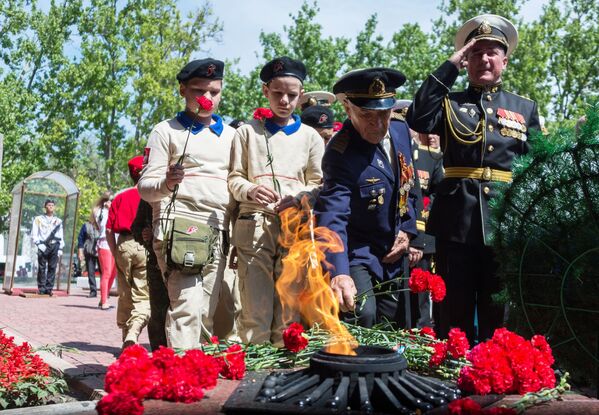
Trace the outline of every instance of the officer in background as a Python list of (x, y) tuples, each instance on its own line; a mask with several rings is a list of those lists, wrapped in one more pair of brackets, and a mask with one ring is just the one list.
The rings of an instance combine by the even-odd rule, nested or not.
[(334, 116), (333, 111), (329, 108), (318, 105), (307, 107), (302, 113), (301, 118), (302, 123), (314, 128), (324, 140), (324, 144), (327, 144), (334, 134), (333, 128), (334, 126)]
[(314, 91), (310, 92), (305, 92), (300, 98), (298, 102), (299, 107), (301, 108), (302, 112), (308, 108), (312, 106), (319, 105), (323, 107), (330, 107), (336, 100), (335, 95), (329, 92), (325, 91)]
[(44, 204), (45, 214), (34, 217), (31, 234), (33, 243), (38, 247), (38, 274), (37, 278), (38, 286), (38, 294), (52, 296), (57, 266), (59, 259), (62, 255), (62, 250), (64, 246), (62, 220), (54, 215), (55, 207), (55, 201), (51, 199), (47, 199)]
[[(415, 183), (420, 193), (419, 203), (417, 203), (416, 210), (418, 236), (411, 241), (409, 254), (410, 268), (419, 268), (431, 272), (435, 270), (433, 259), (435, 251), (435, 237), (425, 233), (425, 228), (434, 197), (435, 188), (443, 178), (442, 154), (436, 144), (431, 144), (436, 141), (434, 135), (424, 134), (410, 130), (412, 141), (412, 155), (415, 172)], [(433, 327), (434, 323), (431, 298), (429, 292), (413, 294), (411, 304), (412, 320), (417, 328)], [(392, 115), (392, 123), (397, 121), (404, 122), (411, 100), (398, 100)]]
[[(503, 321), (503, 307), (494, 303), (491, 296), (502, 288), (496, 273), (497, 265), (492, 249), (488, 245), (488, 202), (495, 195), (497, 183), (512, 181), (511, 167), (514, 157), (528, 152), (527, 137), (535, 130), (540, 129), (536, 102), (502, 90), (502, 75), (517, 44), (518, 36), (516, 28), (504, 17), (493, 15), (482, 15), (469, 20), (458, 30), (455, 40), (456, 52), (426, 79), (416, 94), (407, 116), (408, 123), (416, 132), (440, 134), (445, 168), (445, 178), (437, 188), (435, 199), (427, 226), (427, 232), (436, 236), (437, 271), (446, 281), (447, 296), (441, 304), (439, 330), (441, 336), (446, 336), (451, 327), (460, 327), (465, 330), (470, 341), (487, 339)], [(462, 68), (467, 68), (469, 86), (465, 91), (449, 92)], [(474, 322), (475, 309), (478, 317), (478, 337), (475, 331)]]
[[(414, 178), (411, 156), (409, 130), (405, 122), (390, 124), (391, 111), (395, 102), (395, 90), (405, 82), (405, 77), (400, 71), (384, 68), (371, 68), (349, 72), (338, 80), (333, 89), (343, 105), (348, 117), (341, 131), (335, 135), (325, 150), (323, 165), (324, 183), (315, 208), (319, 226), (327, 227), (338, 234), (346, 248), (340, 253), (328, 253), (327, 261), (330, 265), (331, 287), (338, 301), (342, 312), (354, 312), (344, 314), (344, 320), (368, 327), (386, 319), (398, 326), (406, 326), (403, 299), (398, 293), (402, 271), (403, 257), (407, 253), (410, 239), (416, 235), (415, 199), (410, 192)], [(376, 284), (395, 280), (378, 289)]]

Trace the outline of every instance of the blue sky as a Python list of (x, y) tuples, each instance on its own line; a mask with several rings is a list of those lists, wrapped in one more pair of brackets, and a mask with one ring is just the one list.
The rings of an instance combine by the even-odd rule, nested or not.
[[(209, 55), (219, 59), (229, 59), (240, 58), (239, 67), (245, 74), (260, 62), (258, 56), (260, 47), (259, 40), (260, 31), (283, 33), (283, 26), (293, 24), (288, 14), (295, 13), (304, 1), (301, 0), (212, 0), (214, 14), (223, 24), (223, 32), (220, 43), (210, 42), (205, 46), (210, 50)], [(341, 1), (319, 0), (320, 13), (316, 17), (316, 21), (323, 25), (323, 35), (337, 37), (342, 36), (353, 38), (363, 28), (365, 21), (376, 12), (378, 19), (378, 32), (384, 36), (386, 41), (405, 23), (419, 23), (423, 30), (429, 32), (432, 27), (432, 21), (438, 18), (441, 14), (438, 9), (440, 1), (424, 0), (345, 0)], [(530, 0), (523, 6), (520, 14), (525, 21), (535, 20), (542, 12), (542, 6), (549, 0)], [(199, 1), (179, 0), (181, 10), (187, 12), (198, 7)]]

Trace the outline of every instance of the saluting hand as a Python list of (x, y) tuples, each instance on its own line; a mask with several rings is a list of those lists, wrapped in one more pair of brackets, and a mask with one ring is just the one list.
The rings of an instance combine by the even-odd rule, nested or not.
[(166, 174), (166, 185), (169, 190), (175, 189), (173, 188), (182, 182), (185, 174), (183, 165), (176, 163), (178, 164), (171, 164), (168, 168)]
[(333, 292), (339, 303), (340, 311), (345, 312), (353, 311), (355, 307), (354, 297), (358, 294), (353, 280), (350, 275), (341, 274), (336, 276), (331, 280), (330, 285)]
[(394, 263), (402, 257), (407, 251), (409, 247), (409, 239), (408, 234), (400, 230), (391, 249), (385, 256), (382, 260), (383, 263)]
[(277, 202), (280, 198), (279, 194), (273, 190), (263, 185), (256, 185), (249, 189), (248, 196), (249, 198), (265, 207), (269, 204)]
[(467, 66), (467, 61), (466, 57), (469, 50), (473, 47), (477, 40), (478, 39), (471, 39), (468, 43), (464, 45), (461, 49), (455, 52), (448, 60), (454, 64), (457, 68), (459, 70)]

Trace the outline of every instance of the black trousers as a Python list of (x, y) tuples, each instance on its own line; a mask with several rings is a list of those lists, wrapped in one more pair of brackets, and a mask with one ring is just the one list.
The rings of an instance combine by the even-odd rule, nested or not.
[[(411, 309), (412, 317), (411, 321), (417, 324), (413, 324), (416, 328), (433, 327), (434, 323), (432, 313), (432, 302), (429, 291), (416, 294), (411, 293)], [(416, 267), (430, 272), (432, 254), (424, 254), (423, 257)]]
[(86, 267), (88, 275), (88, 281), (89, 285), (90, 295), (94, 296), (97, 295), (97, 288), (95, 275), (97, 266), (98, 259), (97, 256), (85, 254), (85, 259)]
[(170, 304), (167, 291), (160, 269), (158, 265), (156, 256), (153, 250), (147, 249), (146, 274), (149, 290), (149, 297), (151, 313), (147, 328), (151, 349), (153, 351), (157, 350), (160, 346), (167, 346), (167, 342), (165, 328), (166, 315)]
[(52, 293), (54, 285), (58, 260), (58, 250), (59, 243), (47, 245), (45, 253), (38, 250), (38, 271), (37, 280), (39, 293), (44, 294), (48, 294)]
[[(494, 303), (491, 296), (500, 291), (503, 285), (496, 274), (498, 266), (492, 248), (482, 245), (469, 245), (437, 239), (436, 244), (437, 273), (444, 279), (447, 290), (446, 298), (440, 304), (439, 310), (438, 335), (445, 339), (451, 327), (458, 327), (465, 331), (472, 346), (476, 340), (482, 341), (492, 337), (494, 330), (502, 325), (504, 320), (504, 306)], [(475, 309), (477, 314), (478, 324), (478, 334), (475, 329)]]
[(365, 302), (357, 301), (355, 312), (342, 313), (342, 318), (346, 322), (369, 328), (379, 323), (388, 321), (396, 328), (404, 328), (406, 324), (404, 306), (405, 302), (403, 292), (397, 292), (401, 287), (401, 280), (393, 283), (387, 284), (378, 289), (372, 289), (378, 282), (375, 276), (371, 274), (367, 268), (363, 266), (354, 266), (350, 268), (350, 274), (353, 280), (357, 290), (358, 296), (363, 293), (367, 293)]

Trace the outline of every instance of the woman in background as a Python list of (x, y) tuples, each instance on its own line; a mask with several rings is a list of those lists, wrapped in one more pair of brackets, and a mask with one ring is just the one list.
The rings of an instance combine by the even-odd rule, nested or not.
[(99, 307), (105, 311), (111, 307), (108, 303), (108, 297), (116, 276), (116, 271), (115, 262), (106, 240), (106, 226), (109, 210), (113, 197), (111, 192), (107, 190), (95, 204), (92, 212), (92, 216), (95, 220), (97, 228), (99, 231), (99, 237), (97, 245), (98, 257), (101, 269), (100, 290), (100, 300)]

